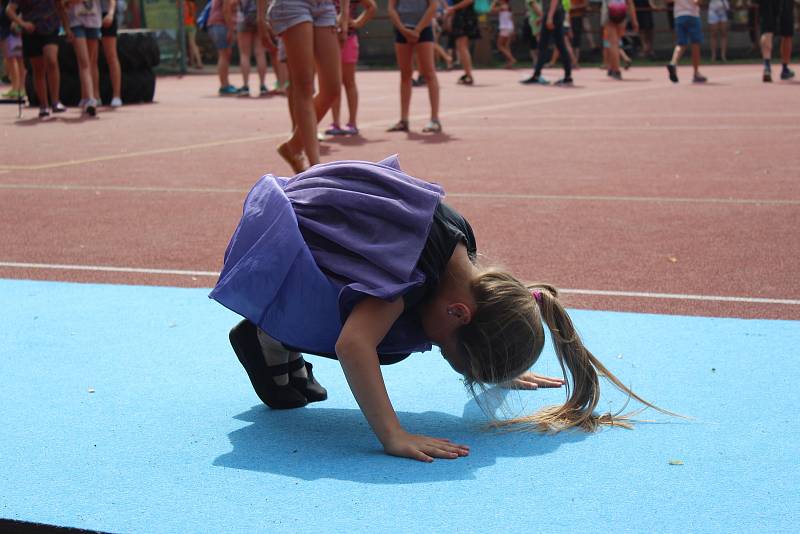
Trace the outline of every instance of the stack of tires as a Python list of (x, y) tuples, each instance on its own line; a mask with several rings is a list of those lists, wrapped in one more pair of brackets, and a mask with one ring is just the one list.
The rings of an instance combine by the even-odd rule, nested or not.
[[(160, 53), (155, 33), (147, 31), (123, 30), (118, 33), (117, 50), (122, 72), (121, 98), (124, 104), (147, 102), (153, 102), (156, 80), (154, 69), (160, 62)], [(72, 45), (62, 37), (59, 43), (60, 99), (66, 106), (77, 106), (81, 98), (80, 83), (77, 62)], [(98, 44), (99, 55), (100, 98), (105, 106), (110, 104), (113, 94), (107, 64), (104, 56), (102, 44)], [(32, 72), (29, 65), (26, 81), (26, 89), (32, 106), (37, 106), (38, 102), (33, 85)]]

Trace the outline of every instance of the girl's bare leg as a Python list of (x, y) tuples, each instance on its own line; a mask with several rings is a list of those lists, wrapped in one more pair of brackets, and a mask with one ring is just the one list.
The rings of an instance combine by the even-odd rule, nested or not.
[(434, 46), (432, 42), (419, 43), (415, 47), (419, 68), (426, 81), (431, 109), (431, 120), (439, 121), (439, 110), (440, 90), (435, 67), (434, 52)]
[(281, 36), (285, 47), (290, 80), (290, 111), (294, 124), (293, 134), (287, 142), (288, 149), (293, 154), (299, 154), (304, 151), (312, 164), (319, 162), (319, 149), (316, 128), (317, 123), (313, 103), (314, 81), (314, 30), (311, 22), (304, 22), (288, 28)]
[(720, 30), (720, 24), (718, 23), (709, 25), (710, 34), (711, 62), (716, 62), (717, 48), (718, 37)]
[(727, 62), (728, 33), (728, 22), (724, 22), (720, 24), (720, 55), (723, 62)]
[[(121, 68), (117, 52), (117, 37), (102, 37), (102, 44), (105, 58), (109, 69), (109, 74), (111, 81), (113, 98), (121, 98)], [(99, 99), (99, 86), (96, 92)], [(194, 48), (197, 48), (196, 43)]]
[(465, 36), (456, 39), (456, 44), (458, 55), (464, 69), (466, 75), (470, 77), (472, 76), (472, 65), (471, 56), (469, 50), (469, 39)]
[(395, 51), (400, 73), (400, 102), (401, 106), (400, 115), (400, 119), (407, 122), (409, 118), (409, 113), (412, 89), (413, 67), (413, 45), (405, 43), (395, 43)]
[(243, 82), (243, 86), (249, 86), (250, 65), (253, 46), (254, 33), (242, 31), (237, 34), (240, 53), (240, 66)]
[(80, 85), (81, 87), (81, 99), (85, 101), (92, 98), (93, 90), (90, 66), (89, 52), (86, 38), (74, 37), (73, 44), (78, 65)]
[(259, 78), (260, 87), (266, 85), (267, 64), (266, 51), (262, 43), (257, 34), (250, 34), (253, 35), (254, 49), (257, 71)]
[[(354, 63), (342, 63), (342, 82), (345, 90), (348, 106), (348, 124), (357, 125), (357, 117), (359, 96), (355, 78), (357, 65)], [(341, 103), (341, 98), (337, 98), (336, 101)]]
[(616, 24), (609, 24), (607, 28), (607, 34), (609, 45), (607, 60), (609, 70), (613, 72), (620, 72), (620, 55), (618, 25)]
[[(292, 86), (299, 85), (292, 90), (295, 99), (294, 110), (297, 127), (287, 145), (295, 155), (303, 148), (311, 166), (320, 162), (316, 128), (318, 122), (326, 114), (335, 98), (341, 93), (341, 68), (339, 40), (335, 27), (313, 27), (307, 22), (289, 28), (283, 35), (291, 77)], [(318, 72), (319, 93), (313, 96), (314, 65)]]
[[(60, 102), (60, 73), (58, 61), (58, 45), (48, 45), (43, 48), (44, 64), (46, 75), (47, 84), (49, 88), (50, 100), (50, 104), (54, 106)], [(45, 104), (49, 101), (46, 97), (44, 100)]]
[(33, 57), (30, 59), (33, 72), (33, 78), (36, 95), (39, 101), (40, 108), (45, 108), (49, 107), (48, 92), (47, 90), (45, 60), (43, 56)]

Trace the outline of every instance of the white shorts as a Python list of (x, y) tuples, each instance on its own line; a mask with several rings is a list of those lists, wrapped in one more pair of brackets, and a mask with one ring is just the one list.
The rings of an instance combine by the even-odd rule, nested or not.
[(716, 24), (728, 21), (727, 11), (723, 8), (717, 8), (713, 9), (709, 9), (708, 14), (708, 24)]

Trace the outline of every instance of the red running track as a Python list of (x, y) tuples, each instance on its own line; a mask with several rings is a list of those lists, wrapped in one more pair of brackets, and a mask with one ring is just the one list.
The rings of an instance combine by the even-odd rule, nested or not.
[[(427, 90), (414, 89), (410, 135), (384, 132), (399, 116), (397, 72), (359, 72), (361, 138), (332, 139), (324, 144), (323, 159), (379, 159), (397, 152), (407, 172), (445, 185), (451, 203), (471, 219), (485, 262), (503, 264), (525, 280), (544, 280), (566, 289), (565, 300), (570, 307), (660, 313), (800, 320), (800, 233), (800, 83), (761, 83), (759, 66), (706, 66), (709, 85), (669, 84), (662, 68), (634, 68), (623, 82), (610, 81), (596, 68), (577, 71), (577, 88), (531, 87), (516, 83), (527, 71), (477, 71), (475, 87), (456, 86), (457, 72), (441, 73), (443, 135), (419, 134), (428, 117)], [(158, 79), (156, 104), (128, 106), (83, 121), (76, 110), (42, 124), (31, 109), (18, 121), (15, 109), (0, 110), (3, 146), (0, 168), (0, 277), (110, 283), (211, 287), (249, 186), (263, 173), (289, 173), (273, 148), (285, 136), (289, 125), (284, 98), (217, 98), (215, 76)]]

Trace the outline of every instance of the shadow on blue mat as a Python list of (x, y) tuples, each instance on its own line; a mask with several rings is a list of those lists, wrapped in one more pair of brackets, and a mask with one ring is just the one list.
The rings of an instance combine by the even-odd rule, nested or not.
[(493, 400), (487, 403), (483, 393), (477, 402), (473, 398), (465, 405), (462, 417), (440, 412), (397, 413), (405, 428), (411, 432), (446, 438), (471, 446), (471, 456), (454, 460), (438, 460), (431, 464), (391, 457), (384, 454), (360, 410), (352, 409), (309, 408), (289, 411), (271, 410), (260, 404), (234, 418), (253, 424), (228, 434), (234, 450), (217, 458), (212, 464), (223, 467), (269, 473), (306, 480), (333, 479), (376, 484), (397, 484), (475, 479), (475, 471), (495, 464), (499, 457), (533, 457), (554, 452), (560, 445), (581, 441), (589, 435), (584, 432), (565, 432), (555, 435), (484, 430), (485, 417), (480, 406), (492, 408)]

